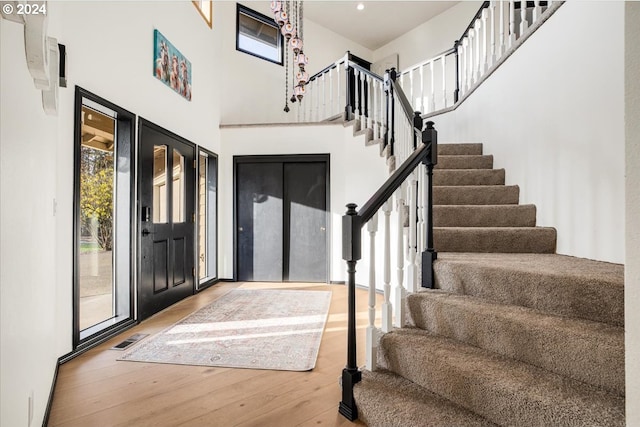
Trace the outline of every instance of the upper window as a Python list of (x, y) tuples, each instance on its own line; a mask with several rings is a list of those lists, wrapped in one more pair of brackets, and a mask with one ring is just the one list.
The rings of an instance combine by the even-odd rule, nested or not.
[(283, 64), (283, 39), (277, 24), (273, 19), (237, 3), (237, 20), (236, 43), (236, 49), (243, 52), (250, 54), (281, 65)]
[(193, 3), (207, 23), (210, 28), (212, 28), (212, 8), (213, 0), (192, 0)]

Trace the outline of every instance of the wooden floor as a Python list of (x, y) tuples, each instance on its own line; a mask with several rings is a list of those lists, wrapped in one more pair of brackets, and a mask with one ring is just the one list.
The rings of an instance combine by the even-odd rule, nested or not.
[[(338, 380), (346, 361), (347, 294), (345, 285), (331, 285), (276, 283), (219, 283), (206, 291), (182, 301), (105, 343), (60, 366), (48, 426), (104, 427), (109, 426), (137, 427), (142, 426), (262, 426), (341, 426), (364, 425), (360, 423), (351, 423), (338, 414), (337, 408), (342, 395)], [(108, 349), (135, 333), (157, 333), (236, 287), (249, 288), (263, 288), (332, 290), (332, 298), (329, 316), (323, 336), (315, 369), (309, 372), (296, 372), (190, 366), (117, 361), (120, 352)], [(358, 328), (358, 365), (364, 364), (364, 340), (367, 321), (367, 296), (365, 291), (357, 289)], [(382, 300), (378, 294), (378, 305)]]

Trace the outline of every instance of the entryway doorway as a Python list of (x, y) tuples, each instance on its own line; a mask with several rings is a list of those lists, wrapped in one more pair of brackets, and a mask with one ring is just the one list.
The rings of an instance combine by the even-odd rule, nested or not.
[(234, 157), (234, 214), (235, 278), (240, 281), (271, 281), (328, 282), (328, 249), (329, 169), (329, 155), (292, 155), (288, 156), (246, 156)]
[(139, 219), (138, 223), (139, 249), (138, 320), (142, 320), (194, 293), (195, 259), (194, 235), (195, 231), (195, 193), (196, 177), (195, 167), (196, 149), (195, 145), (181, 137), (146, 120), (139, 119), (139, 174), (138, 185)]

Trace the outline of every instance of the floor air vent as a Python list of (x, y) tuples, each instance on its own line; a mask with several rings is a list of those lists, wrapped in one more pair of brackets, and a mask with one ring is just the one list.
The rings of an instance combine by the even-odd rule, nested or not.
[(120, 343), (110, 348), (113, 350), (123, 350), (140, 340), (148, 336), (150, 334), (143, 334), (139, 333), (133, 335)]

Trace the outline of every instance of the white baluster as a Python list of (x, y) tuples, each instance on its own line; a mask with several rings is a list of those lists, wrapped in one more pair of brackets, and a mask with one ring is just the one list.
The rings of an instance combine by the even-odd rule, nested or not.
[(418, 273), (417, 260), (417, 243), (416, 239), (417, 235), (417, 220), (416, 216), (417, 210), (417, 179), (415, 171), (409, 177), (408, 199), (409, 201), (409, 219), (408, 238), (409, 260), (407, 284), (408, 291), (414, 293), (418, 291), (417, 285), (418, 281), (417, 275)]
[(359, 104), (360, 112), (360, 129), (362, 129), (366, 128), (365, 111), (364, 102), (365, 98), (364, 73), (360, 73), (360, 79), (359, 77), (360, 85), (359, 83), (360, 91), (360, 100)]
[(478, 81), (480, 77), (480, 71), (482, 67), (480, 60), (481, 54), (480, 43), (481, 35), (480, 30), (482, 25), (480, 19), (476, 19), (474, 29), (475, 27), (475, 38), (476, 44), (475, 51), (476, 59), (475, 57), (474, 76), (474, 83)]
[(431, 79), (431, 84), (430, 105), (430, 112), (436, 111), (435, 110), (436, 105), (435, 100), (435, 79), (434, 64), (435, 60), (431, 60), (429, 63)]
[(424, 100), (425, 95), (424, 86), (424, 64), (420, 66), (420, 97), (419, 104), (420, 108), (417, 110), (424, 113), (426, 113), (426, 108)]
[(468, 78), (469, 88), (473, 87), (474, 79), (474, 73), (475, 63), (474, 48), (475, 32), (472, 27), (469, 31), (468, 38), (469, 42), (468, 43), (469, 61), (469, 65), (468, 70), (469, 74)]
[(334, 98), (333, 85), (333, 68), (329, 70), (329, 116), (332, 117), (334, 116), (336, 111), (335, 106)]
[[(403, 220), (404, 203), (403, 190), (403, 185), (397, 191), (397, 211), (398, 215), (397, 228), (397, 281), (395, 291), (395, 298), (394, 307), (395, 311), (394, 326), (397, 327), (403, 327), (405, 320), (405, 307), (406, 291), (403, 285), (404, 275), (404, 265)], [(397, 163), (397, 168), (401, 165)]]
[(376, 302), (376, 281), (375, 268), (376, 264), (375, 257), (375, 237), (377, 230), (377, 213), (367, 224), (367, 228), (370, 238), (369, 276), (368, 303), (368, 313), (369, 323), (366, 332), (366, 366), (368, 370), (373, 371), (376, 369), (377, 348), (377, 330), (375, 326)]
[(442, 83), (443, 103), (443, 108), (447, 108), (447, 101), (446, 80), (446, 56), (442, 54), (441, 58), (442, 68), (442, 79), (443, 85)]
[(384, 289), (384, 301), (382, 305), (382, 332), (386, 333), (390, 331), (392, 327), (392, 306), (390, 302), (391, 281), (390, 244), (390, 214), (393, 207), (393, 201), (390, 199), (383, 204), (382, 209), (384, 216), (385, 229), (384, 242), (384, 269), (383, 273)]
[(536, 23), (541, 15), (542, 11), (541, 3), (540, 0), (535, 0), (534, 2), (534, 6), (532, 18), (532, 25)]
[(498, 1), (500, 13), (499, 20), (499, 41), (497, 59), (501, 57), (505, 49), (505, 40), (504, 29), (505, 25), (504, 16), (504, 1)]
[(521, 18), (520, 29), (520, 33), (519, 37), (522, 37), (524, 33), (528, 27), (527, 14), (527, 4), (526, 0), (520, 1), (521, 5), (521, 9), (520, 14)]
[(465, 89), (466, 76), (465, 69), (466, 59), (464, 54), (463, 43), (459, 42), (458, 47), (458, 68), (459, 96), (459, 100), (466, 90)]
[(370, 85), (372, 93), (372, 109), (370, 109), (370, 114), (371, 124), (373, 131), (373, 139), (376, 140), (379, 138), (378, 129), (378, 110), (379, 112), (378, 105), (378, 91), (377, 80), (371, 77), (371, 85)]
[(416, 245), (418, 254), (424, 251), (424, 238), (425, 234), (423, 233), (424, 225), (424, 214), (423, 210), (425, 201), (422, 190), (425, 185), (424, 174), (424, 164), (419, 164), (416, 170), (418, 183), (417, 202), (417, 218)]
[(496, 59), (496, 46), (495, 33), (496, 29), (495, 28), (496, 24), (495, 15), (496, 2), (493, 0), (491, 0), (490, 5), (490, 44), (491, 46), (490, 51), (489, 66), (491, 66), (495, 63)]
[(320, 121), (323, 121), (327, 119), (326, 106), (326, 73), (323, 73), (322, 76), (322, 117)]
[(365, 75), (365, 86), (367, 89), (367, 114), (366, 118), (367, 128), (373, 129), (372, 119), (373, 113), (372, 106), (372, 102), (373, 94), (371, 84), (371, 78), (369, 75)]
[(342, 100), (341, 87), (340, 70), (341, 68), (339, 64), (337, 67), (336, 65), (336, 75), (337, 89), (336, 93), (337, 105), (337, 113), (341, 113), (343, 111), (345, 104), (346, 106), (346, 101), (344, 104), (340, 101)]
[(508, 47), (511, 48), (516, 39), (515, 32), (515, 1), (511, 0), (509, 3), (510, 16), (509, 27), (509, 38)]
[(487, 8), (483, 8), (481, 16), (481, 25), (483, 33), (483, 37), (482, 46), (483, 46), (482, 55), (480, 74), (484, 75), (487, 70), (489, 65), (488, 52), (488, 31), (487, 33), (488, 27), (487, 23), (488, 17), (488, 12)]
[(410, 104), (414, 110), (418, 110), (418, 109), (415, 103), (414, 94), (414, 69), (411, 69), (409, 73), (410, 85), (409, 98)]

